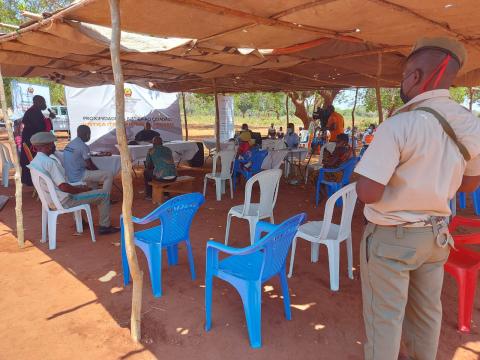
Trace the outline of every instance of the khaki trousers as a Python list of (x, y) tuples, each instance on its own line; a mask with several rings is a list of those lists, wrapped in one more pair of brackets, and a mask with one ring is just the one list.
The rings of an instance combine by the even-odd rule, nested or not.
[(111, 172), (102, 170), (86, 170), (82, 179), (82, 183), (83, 182), (87, 183), (90, 187), (91, 183), (97, 187), (98, 183), (103, 183), (102, 190), (105, 193), (111, 194), (111, 192), (113, 181), (113, 175)]
[(363, 305), (363, 313), (367, 339), (365, 350), (365, 360), (397, 360), (402, 336), (402, 323), (404, 341), (411, 358), (418, 360), (434, 360), (436, 357), (442, 317), (441, 294), (444, 270), (443, 266), (448, 257), (449, 247), (442, 248), (436, 245), (432, 227), (384, 227), (369, 223), (365, 230), (361, 245), (361, 274)]
[(62, 205), (66, 208), (70, 208), (78, 205), (85, 204), (93, 204), (97, 205), (99, 213), (99, 225), (102, 227), (110, 227), (110, 194), (103, 191), (104, 190), (93, 190), (79, 194), (71, 195), (62, 202)]

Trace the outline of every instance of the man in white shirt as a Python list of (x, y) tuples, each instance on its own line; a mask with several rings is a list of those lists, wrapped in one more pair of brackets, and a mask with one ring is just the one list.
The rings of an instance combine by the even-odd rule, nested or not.
[[(54, 142), (56, 138), (51, 132), (40, 132), (32, 136), (31, 141), (37, 152), (37, 154), (30, 164), (30, 166), (50, 177), (56, 188), (55, 190), (59, 200), (65, 208), (70, 208), (82, 204), (94, 204), (98, 206), (99, 214), (100, 234), (111, 234), (119, 231), (118, 228), (111, 226), (110, 221), (110, 194), (101, 190), (91, 190), (87, 185), (79, 185), (75, 186), (68, 183), (65, 178), (65, 173), (64, 169), (56, 157), (50, 155), (54, 154), (55, 147)], [(48, 192), (46, 185), (43, 190)]]
[[(455, 197), (456, 191), (473, 191), (480, 183), (480, 120), (449, 98), (449, 89), (465, 60), (466, 54), (462, 44), (451, 38), (426, 38), (418, 41), (406, 62), (401, 87), (402, 98), (406, 104), (393, 116), (380, 125), (373, 140), (354, 171), (360, 175), (357, 185), (358, 198), (365, 203), (364, 215), (368, 221), (361, 245), (361, 271), (364, 321), (368, 340), (365, 346), (365, 360), (397, 360), (403, 328), (404, 340), (411, 359), (435, 360), (441, 326), (442, 310), (440, 297), (443, 282), (444, 264), (448, 257), (450, 238), (445, 220), (450, 215), (449, 200)], [(456, 134), (458, 143), (449, 135), (448, 125), (442, 122), (447, 122)]]
[(294, 124), (290, 122), (287, 126), (287, 133), (284, 138), (284, 141), (289, 149), (297, 148), (299, 144), (299, 137), (294, 131)]
[(113, 181), (113, 174), (108, 171), (99, 170), (90, 158), (90, 149), (86, 143), (90, 140), (91, 132), (90, 128), (84, 124), (77, 127), (77, 137), (66, 146), (64, 150), (64, 166), (68, 181), (72, 183), (75, 182), (84, 182), (95, 186), (99, 183), (103, 183), (103, 191), (110, 194), (111, 192)]

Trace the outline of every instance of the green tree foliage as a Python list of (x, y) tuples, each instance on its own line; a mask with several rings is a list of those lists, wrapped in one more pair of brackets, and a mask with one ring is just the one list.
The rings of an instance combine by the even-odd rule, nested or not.
[(234, 97), (234, 103), (236, 107), (240, 112), (241, 113), (243, 118), (244, 118), (247, 112), (257, 106), (258, 106), (258, 96), (254, 93), (243, 93), (239, 94), (235, 94)]
[[(400, 97), (400, 89), (396, 88), (381, 88), (380, 93), (381, 97), (383, 114), (384, 114), (384, 118), (391, 116), (396, 109), (403, 105), (403, 103)], [(365, 106), (366, 110), (373, 113), (377, 113), (377, 105), (376, 94), (375, 89), (370, 88), (363, 92), (359, 93), (359, 98), (361, 103)]]

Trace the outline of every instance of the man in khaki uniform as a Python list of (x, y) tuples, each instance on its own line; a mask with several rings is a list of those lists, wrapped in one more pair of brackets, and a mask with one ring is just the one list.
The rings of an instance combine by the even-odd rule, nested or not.
[(379, 127), (372, 142), (354, 171), (360, 175), (357, 185), (358, 198), (365, 203), (364, 215), (368, 221), (361, 245), (361, 272), (364, 320), (366, 331), (365, 360), (398, 360), (403, 323), (403, 338), (411, 359), (432, 360), (436, 357), (441, 324), (442, 310), (440, 298), (444, 273), (443, 266), (449, 254), (448, 242), (451, 238), (446, 230), (445, 220), (450, 214), (449, 201), (459, 191), (473, 191), (480, 183), (480, 120), (449, 98), (449, 89), (467, 56), (462, 44), (450, 38), (426, 38), (418, 41), (406, 62), (401, 87), (402, 100), (407, 103)]

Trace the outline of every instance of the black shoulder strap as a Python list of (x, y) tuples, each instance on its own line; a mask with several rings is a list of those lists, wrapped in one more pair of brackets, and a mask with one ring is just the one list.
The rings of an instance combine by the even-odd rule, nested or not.
[(415, 110), (428, 112), (434, 116), (438, 121), (442, 127), (445, 132), (456, 145), (462, 155), (466, 161), (470, 161), (471, 157), (467, 149), (458, 139), (454, 131), (448, 122), (440, 113), (433, 109), (428, 107), (420, 107), (415, 109)]

